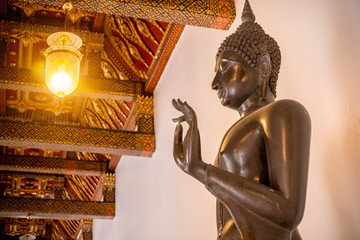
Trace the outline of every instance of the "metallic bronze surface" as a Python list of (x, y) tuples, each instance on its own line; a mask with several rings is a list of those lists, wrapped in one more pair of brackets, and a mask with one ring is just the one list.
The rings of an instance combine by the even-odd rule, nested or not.
[[(175, 130), (173, 152), (176, 164), (185, 172), (202, 182), (206, 187), (217, 199), (217, 211), (218, 239), (227, 240), (301, 240), (297, 227), (302, 219), (304, 213), (308, 172), (311, 124), (309, 116), (305, 108), (300, 104), (291, 100), (281, 100), (275, 101), (275, 88), (279, 64), (280, 60), (271, 56), (278, 56), (276, 43), (265, 34), (259, 25), (255, 23), (250, 6), (246, 0), (243, 18), (244, 22), (235, 33), (226, 39), (219, 50), (216, 65), (216, 74), (212, 84), (212, 89), (216, 90), (222, 105), (238, 111), (241, 118), (227, 131), (221, 143), (214, 165), (207, 164), (202, 160), (200, 146), (200, 136), (195, 112), (187, 103), (179, 100), (173, 100), (173, 106), (184, 115), (174, 120), (177, 124)], [(183, 140), (181, 122), (188, 122), (189, 128)]]

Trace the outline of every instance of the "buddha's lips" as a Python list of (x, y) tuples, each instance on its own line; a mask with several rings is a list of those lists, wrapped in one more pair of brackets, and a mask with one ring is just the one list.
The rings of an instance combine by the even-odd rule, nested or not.
[(218, 89), (217, 91), (217, 95), (219, 98), (223, 98), (224, 96), (224, 92), (223, 91)]

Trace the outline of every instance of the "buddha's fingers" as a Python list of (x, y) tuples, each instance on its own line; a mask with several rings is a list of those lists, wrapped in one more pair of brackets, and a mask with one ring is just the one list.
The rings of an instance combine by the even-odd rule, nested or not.
[(181, 124), (182, 122), (186, 121), (185, 116), (183, 115), (177, 118), (173, 118), (172, 121), (177, 124)]
[(182, 168), (183, 166), (183, 139), (182, 141), (183, 128), (181, 124), (177, 124), (175, 128), (174, 136), (173, 153), (174, 159), (178, 166)]
[(181, 111), (179, 107), (178, 102), (179, 100), (180, 102), (179, 98), (177, 102), (177, 100), (173, 99), (172, 102), (173, 107), (177, 110), (180, 111)]

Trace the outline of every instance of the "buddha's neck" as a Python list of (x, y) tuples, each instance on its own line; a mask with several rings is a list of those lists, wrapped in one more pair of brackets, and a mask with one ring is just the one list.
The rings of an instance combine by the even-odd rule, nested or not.
[(240, 118), (244, 118), (245, 117), (256, 110), (274, 101), (274, 99), (272, 95), (268, 94), (267, 95), (265, 98), (261, 98), (259, 95), (257, 91), (256, 91), (245, 100), (239, 108), (238, 111), (240, 115)]

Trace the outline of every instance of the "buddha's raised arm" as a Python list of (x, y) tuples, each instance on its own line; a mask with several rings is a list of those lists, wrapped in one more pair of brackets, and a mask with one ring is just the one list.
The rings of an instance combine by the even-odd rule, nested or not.
[[(177, 123), (176, 124), (174, 136), (173, 150), (173, 154), (176, 164), (185, 172), (194, 177), (203, 183), (205, 179), (206, 165), (202, 160), (201, 155), (201, 146), (199, 132), (197, 125), (197, 118), (195, 113), (193, 109), (185, 102), (184, 103), (180, 100), (173, 100), (172, 103), (175, 108), (184, 114), (180, 117), (172, 120)], [(184, 121), (188, 122), (189, 128), (185, 136), (184, 141), (182, 136), (183, 128), (181, 124)]]

